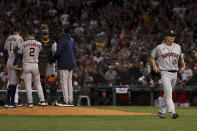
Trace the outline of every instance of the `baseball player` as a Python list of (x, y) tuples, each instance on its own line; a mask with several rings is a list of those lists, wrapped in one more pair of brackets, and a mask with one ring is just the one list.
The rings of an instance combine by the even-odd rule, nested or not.
[(54, 55), (54, 60), (57, 60), (57, 64), (60, 75), (60, 82), (62, 87), (63, 97), (64, 102), (63, 103), (64, 106), (74, 106), (73, 101), (73, 91), (72, 80), (72, 76), (73, 70), (75, 66), (75, 62), (74, 49), (75, 44), (73, 38), (70, 36), (69, 31), (70, 33), (70, 28), (68, 24), (64, 30), (61, 28), (57, 29), (58, 40), (57, 43), (57, 50)]
[(26, 41), (22, 43), (22, 45), (19, 49), (16, 55), (14, 62), (14, 68), (18, 68), (16, 67), (15, 67), (18, 60), (22, 57), (23, 67), (23, 77), (25, 84), (27, 95), (28, 102), (27, 106), (29, 107), (33, 107), (32, 89), (32, 81), (37, 89), (37, 92), (40, 99), (40, 105), (42, 106), (46, 106), (47, 104), (45, 101), (43, 92), (40, 81), (40, 76), (38, 66), (38, 58), (39, 54), (41, 51), (42, 47), (41, 43), (35, 40), (34, 33), (33, 29), (29, 28), (28, 31), (28, 33), (26, 37)]
[(42, 85), (45, 98), (45, 100), (47, 99), (46, 88), (46, 82), (48, 86), (50, 90), (51, 105), (52, 104), (54, 106), (58, 106), (62, 105), (57, 101), (57, 96), (56, 79), (55, 64), (51, 62), (51, 59), (54, 52), (55, 54), (57, 44), (56, 43), (55, 41), (50, 39), (49, 36), (49, 29), (47, 25), (42, 25), (41, 28), (41, 34), (42, 38), (41, 42), (42, 46), (42, 50), (39, 56), (39, 64), (38, 62), (40, 74), (41, 79), (41, 83)]
[[(182, 54), (180, 45), (174, 43), (175, 37), (175, 32), (171, 30), (172, 31), (167, 32), (165, 38), (163, 42), (159, 45), (152, 51), (150, 60), (152, 64), (154, 72), (160, 72), (161, 76), (161, 81), (163, 86), (164, 94), (161, 107), (159, 109), (158, 116), (161, 118), (166, 118), (165, 113), (167, 108), (168, 111), (171, 118), (174, 119), (178, 118), (179, 116), (179, 114), (175, 112), (175, 107), (172, 98), (172, 91), (176, 84), (177, 78), (177, 72), (180, 73), (182, 73), (185, 69), (185, 63), (183, 58), (183, 54)], [(180, 59), (181, 67), (179, 71), (178, 63)]]
[(20, 35), (20, 28), (17, 26), (15, 26), (14, 29), (14, 34), (9, 36), (6, 41), (4, 48), (4, 52), (3, 52), (5, 60), (7, 64), (8, 74), (8, 79), (7, 96), (7, 105), (6, 103), (5, 107), (10, 108), (12, 108), (17, 106), (17, 104), (14, 99), (15, 98), (15, 94), (18, 94), (18, 89), (16, 93), (17, 85), (18, 83), (19, 85), (19, 76), (17, 75), (18, 73), (13, 67), (13, 63), (15, 58), (15, 54), (18, 49), (18, 47), (22, 44), (23, 40), (23, 39)]

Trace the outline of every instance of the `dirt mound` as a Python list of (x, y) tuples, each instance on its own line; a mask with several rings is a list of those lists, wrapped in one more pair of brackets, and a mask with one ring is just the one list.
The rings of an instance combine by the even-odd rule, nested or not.
[(148, 113), (130, 112), (114, 110), (96, 109), (95, 108), (81, 107), (64, 107), (46, 106), (47, 107), (34, 106), (33, 108), (23, 107), (13, 108), (9, 108), (11, 109), (4, 108), (0, 110), (0, 114), (13, 115), (36, 115), (53, 116), (84, 116), (88, 115), (92, 116), (99, 115), (152, 115), (154, 114)]

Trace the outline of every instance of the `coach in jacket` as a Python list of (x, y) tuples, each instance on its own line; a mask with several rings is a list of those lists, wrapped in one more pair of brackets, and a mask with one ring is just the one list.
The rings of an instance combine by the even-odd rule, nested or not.
[(75, 66), (75, 55), (74, 57), (75, 44), (73, 39), (69, 33), (70, 32), (70, 28), (68, 25), (64, 30), (60, 28), (58, 29), (57, 30), (57, 50), (55, 54), (54, 55), (54, 61), (57, 60), (57, 66), (59, 71), (61, 87), (62, 87), (63, 97), (64, 102), (63, 103), (64, 106), (74, 106), (73, 101), (73, 91), (72, 80), (72, 76), (73, 70)]

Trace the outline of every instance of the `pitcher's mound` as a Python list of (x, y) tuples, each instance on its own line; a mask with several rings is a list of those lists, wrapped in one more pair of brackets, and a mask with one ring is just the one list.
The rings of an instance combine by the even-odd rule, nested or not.
[(150, 113), (148, 113), (130, 112), (114, 110), (96, 109), (95, 108), (81, 107), (63, 107), (49, 106), (43, 107), (39, 106), (35, 106), (31, 108), (25, 107), (11, 108), (9, 109), (5, 108), (0, 110), (0, 114), (13, 115), (37, 115), (54, 116), (84, 116), (91, 115), (89, 116), (102, 115), (154, 115)]

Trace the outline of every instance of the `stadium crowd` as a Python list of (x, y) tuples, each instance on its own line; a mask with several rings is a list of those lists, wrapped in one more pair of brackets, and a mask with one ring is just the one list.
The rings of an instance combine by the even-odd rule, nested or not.
[[(52, 37), (56, 27), (68, 24), (72, 25), (72, 36), (74, 37), (76, 44), (76, 68), (73, 76), (74, 86), (83, 88), (89, 85), (106, 84), (111, 86), (114, 85), (134, 85), (148, 87), (153, 84), (149, 77), (150, 67), (148, 60), (151, 50), (163, 40), (163, 32), (172, 29), (176, 31), (177, 35), (176, 42), (182, 46), (187, 67), (184, 73), (179, 76), (178, 83), (182, 85), (197, 85), (197, 36), (197, 1), (193, 0), (178, 0), (180, 1), (162, 0), (107, 0), (16, 0), (0, 0), (0, 6), (1, 10), (0, 15), (0, 48), (3, 49), (5, 40), (12, 30), (13, 25), (18, 24), (24, 31), (28, 25), (33, 25), (38, 37), (39, 35), (39, 29), (41, 24), (46, 24), (50, 27), (51, 35)], [(1, 53), (0, 66), (0, 79), (2, 87), (0, 88), (5, 88), (2, 83), (6, 83), (6, 67), (3, 61)]]

